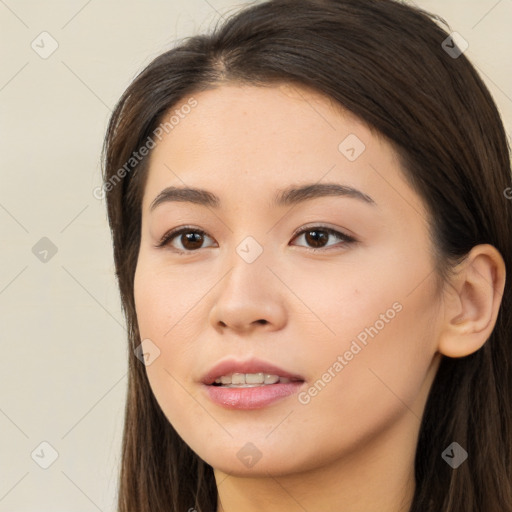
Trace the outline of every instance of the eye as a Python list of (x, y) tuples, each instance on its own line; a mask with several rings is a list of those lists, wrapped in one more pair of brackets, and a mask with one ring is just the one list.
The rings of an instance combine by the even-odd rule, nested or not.
[(312, 247), (306, 247), (310, 250), (315, 251), (318, 249), (323, 249), (330, 246), (325, 245), (329, 237), (333, 237), (342, 241), (344, 245), (355, 243), (356, 239), (350, 236), (328, 227), (320, 226), (314, 226), (301, 230), (295, 235), (294, 239), (303, 237), (306, 243), (312, 245)]
[(170, 245), (175, 237), (181, 245), (181, 247), (173, 247), (178, 253), (193, 252), (201, 247), (204, 241), (205, 237), (209, 238), (204, 231), (186, 226), (171, 231), (165, 234), (156, 246), (158, 248)]
[[(187, 226), (183, 227), (177, 228), (165, 234), (156, 246), (157, 248), (172, 245), (174, 250), (179, 253), (190, 253), (202, 248), (205, 238), (211, 238), (202, 230)], [(311, 244), (313, 247), (305, 247), (312, 251), (331, 247), (326, 244), (330, 236), (336, 238), (346, 245), (356, 242), (356, 239), (334, 229), (322, 226), (313, 226), (300, 230), (294, 234), (293, 240), (303, 237), (307, 244)], [(172, 244), (176, 238), (181, 247)]]

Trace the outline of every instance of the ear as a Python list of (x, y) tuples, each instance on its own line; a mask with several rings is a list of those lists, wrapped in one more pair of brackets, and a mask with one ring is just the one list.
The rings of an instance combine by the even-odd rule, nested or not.
[(501, 303), (505, 284), (506, 273), (505, 264), (500, 253), (494, 246), (487, 244), (474, 246), (463, 262), (459, 264), (455, 270), (455, 274), (446, 285), (443, 294), (443, 300), (444, 318), (438, 342), (438, 352), (446, 356), (454, 358), (463, 357), (473, 353), (482, 347), (489, 338), (494, 328)]

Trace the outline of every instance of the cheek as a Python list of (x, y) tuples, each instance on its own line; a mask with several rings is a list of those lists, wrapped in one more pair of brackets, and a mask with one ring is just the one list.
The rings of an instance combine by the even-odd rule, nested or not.
[(160, 339), (164, 341), (171, 338), (175, 331), (188, 323), (189, 315), (193, 310), (195, 305), (204, 293), (203, 286), (194, 279), (190, 279), (186, 270), (175, 271), (165, 270), (158, 270), (158, 262), (153, 262), (150, 258), (146, 258), (142, 255), (139, 261), (134, 278), (134, 298), (137, 317), (141, 337)]
[[(293, 416), (296, 423), (283, 437), (283, 443), (290, 443), (288, 450), (293, 451), (293, 431), (299, 436), (301, 432), (315, 433), (314, 451), (316, 460), (334, 460), (355, 449), (362, 448), (385, 432), (390, 432), (392, 427), (399, 424), (412, 426), (412, 431), (419, 424), (430, 385), (430, 371), (433, 354), (428, 314), (423, 314), (417, 307), (419, 300), (402, 300), (402, 309), (386, 322), (377, 316), (369, 314), (367, 325), (354, 336), (340, 336), (338, 341), (310, 352), (309, 364), (317, 369), (315, 377), (300, 397), (301, 405), (295, 408)], [(378, 306), (372, 313), (386, 313)], [(342, 323), (337, 326), (342, 330)]]
[[(381, 249), (377, 255), (373, 253), (358, 253), (343, 260), (343, 266), (335, 264), (303, 269), (296, 274), (303, 276), (315, 276), (314, 282), (290, 277), (288, 282), (314, 313), (308, 334), (302, 337), (305, 342), (305, 349), (325, 365), (328, 356), (333, 361), (338, 355), (347, 353), (347, 359), (381, 364), (392, 359), (397, 369), (401, 363), (415, 366), (415, 361), (429, 363), (435, 351), (435, 335), (434, 330), (438, 299), (427, 250), (422, 253), (426, 257), (418, 257), (418, 248), (414, 249), (414, 255), (408, 248), (390, 245)], [(317, 330), (312, 328), (316, 318)]]
[(141, 338), (154, 354), (146, 368), (148, 379), (154, 395), (164, 413), (177, 430), (180, 424), (180, 418), (193, 418), (198, 416), (197, 406), (187, 389), (194, 366), (198, 348), (196, 344), (203, 326), (197, 317), (194, 307), (204, 293), (199, 286), (193, 287), (187, 286), (183, 271), (179, 277), (155, 271), (155, 266), (142, 257), (137, 267), (134, 282), (134, 298), (138, 324)]
[[(393, 279), (393, 286), (382, 286), (383, 283), (376, 283), (374, 288), (359, 291), (355, 289), (340, 306), (336, 320), (331, 325), (338, 335), (329, 343), (322, 344), (311, 354), (320, 379), (317, 404), (327, 409), (335, 403), (349, 414), (353, 413), (365, 420), (367, 425), (376, 424), (379, 418), (402, 411), (407, 407), (413, 407), (429, 375), (430, 366), (435, 353), (437, 297), (432, 283), (428, 280), (411, 293), (410, 276)], [(329, 371), (337, 376), (328, 385), (322, 386), (330, 378)]]
[[(376, 434), (401, 416), (408, 415), (413, 422), (421, 416), (424, 396), (430, 382), (432, 360), (435, 354), (437, 297), (432, 279), (424, 279), (429, 273), (428, 261), (417, 266), (390, 259), (388, 267), (381, 266), (377, 274), (373, 266), (361, 266), (357, 273), (325, 276), (318, 281), (322, 286), (313, 288), (298, 280), (294, 284), (297, 295), (308, 298), (320, 320), (303, 332), (301, 350), (307, 368), (311, 369), (309, 387), (300, 397), (303, 408), (294, 417), (303, 427), (328, 436), (337, 436), (336, 446), (343, 447)], [(327, 454), (333, 443), (326, 441), (323, 447)]]

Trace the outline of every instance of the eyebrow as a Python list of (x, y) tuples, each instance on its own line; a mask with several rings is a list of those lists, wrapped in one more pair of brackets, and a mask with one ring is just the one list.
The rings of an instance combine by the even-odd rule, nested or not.
[[(271, 203), (271, 207), (279, 207), (293, 205), (309, 200), (321, 197), (332, 196), (336, 196), (347, 197), (357, 199), (371, 205), (376, 205), (375, 201), (368, 195), (352, 187), (335, 183), (315, 183), (299, 186), (292, 186), (282, 190), (278, 190)], [(153, 201), (150, 206), (150, 211), (152, 211), (159, 205), (168, 202), (188, 202), (218, 209), (220, 206), (220, 198), (216, 195), (206, 190), (202, 189), (187, 187), (176, 187), (170, 186), (161, 191)]]

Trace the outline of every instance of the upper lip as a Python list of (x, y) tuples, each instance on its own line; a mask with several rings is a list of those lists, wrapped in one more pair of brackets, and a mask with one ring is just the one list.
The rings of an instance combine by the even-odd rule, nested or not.
[(201, 378), (201, 382), (207, 385), (211, 385), (217, 378), (234, 373), (264, 373), (299, 381), (304, 381), (304, 378), (300, 375), (289, 372), (273, 364), (257, 359), (252, 359), (245, 361), (238, 361), (234, 359), (229, 359), (220, 362), (213, 367)]

